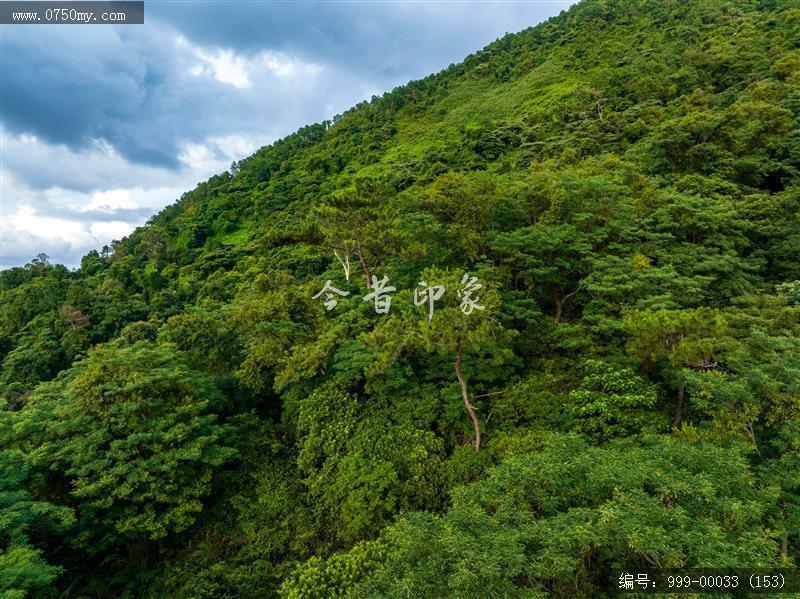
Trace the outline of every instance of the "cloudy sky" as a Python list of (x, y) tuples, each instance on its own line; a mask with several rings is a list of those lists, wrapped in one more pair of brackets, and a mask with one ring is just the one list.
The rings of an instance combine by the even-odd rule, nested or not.
[(155, 212), (213, 174), (226, 170), (231, 163), (309, 123), (328, 119), (360, 101), (446, 67), (504, 34), (541, 22), (569, 7), (570, 0), (495, 2), (306, 2), (145, 0), (145, 25), (0, 25), (0, 145), (0, 269), (23, 264), (42, 251), (54, 261), (76, 267), (85, 253), (126, 235)]

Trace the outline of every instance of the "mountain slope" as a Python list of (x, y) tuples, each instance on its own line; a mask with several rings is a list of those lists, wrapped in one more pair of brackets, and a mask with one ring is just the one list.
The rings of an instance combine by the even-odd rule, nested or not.
[[(189, 192), (112, 249), (87, 255), (74, 273), (42, 261), (0, 273), (0, 382), (4, 478), (0, 478), (0, 509), (13, 525), (3, 529), (0, 564), (19, 574), (0, 579), (0, 588), (75, 596), (295, 597), (318, 596), (597, 596), (625, 571), (643, 567), (770, 566), (797, 564), (800, 539), (800, 183), (800, 7), (793, 1), (584, 1), (548, 22), (502, 39), (444, 71), (358, 106), (330, 122), (311, 125), (247, 158)], [(369, 295), (385, 276), (394, 289), (386, 314)], [(330, 311), (318, 294), (327, 281), (346, 293)], [(471, 314), (463, 302), (470, 275), (476, 277)], [(109, 575), (97, 575), (87, 559), (108, 563)]]

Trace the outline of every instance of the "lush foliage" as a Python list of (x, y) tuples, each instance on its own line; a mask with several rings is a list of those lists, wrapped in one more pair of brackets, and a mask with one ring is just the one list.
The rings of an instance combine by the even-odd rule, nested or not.
[[(127, 238), (86, 256), (74, 272), (38, 257), (25, 267), (0, 272), (0, 592), (3, 596), (302, 597), (348, 596), (598, 596), (617, 569), (650, 566), (774, 566), (800, 563), (800, 10), (791, 0), (585, 0), (547, 23), (498, 40), (462, 63), (357, 106), (332, 121), (305, 127), (196, 187)], [(465, 316), (458, 295), (466, 272), (477, 279), (480, 308)], [(413, 294), (420, 281), (447, 287), (432, 316)], [(385, 278), (395, 289), (388, 314), (362, 299)], [(316, 295), (327, 281), (350, 294), (329, 312)]]

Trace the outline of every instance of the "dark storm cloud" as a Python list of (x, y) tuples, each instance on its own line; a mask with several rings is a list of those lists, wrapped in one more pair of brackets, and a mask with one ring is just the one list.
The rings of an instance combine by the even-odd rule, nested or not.
[(176, 2), (148, 3), (148, 15), (176, 26), (191, 40), (204, 45), (220, 45), (246, 51), (269, 47), (297, 54), (310, 60), (324, 60), (347, 64), (350, 69), (374, 73), (385, 71), (396, 76), (420, 76), (445, 67), (507, 32), (514, 32), (536, 24), (569, 7), (569, 1), (493, 2), (371, 2), (367, 1), (327, 2), (254, 2), (233, 0), (229, 2), (190, 3)]
[(34, 133), (46, 142), (84, 148), (95, 139), (104, 139), (133, 161), (176, 165), (176, 157), (170, 143), (164, 143), (164, 137), (147, 124), (148, 111), (159, 106), (153, 100), (159, 89), (158, 82), (170, 80), (167, 56), (161, 44), (153, 45), (149, 35), (128, 40), (120, 30), (102, 27), (79, 27), (80, 32), (70, 31), (68, 27), (6, 27), (3, 34), (3, 124), (11, 132)]

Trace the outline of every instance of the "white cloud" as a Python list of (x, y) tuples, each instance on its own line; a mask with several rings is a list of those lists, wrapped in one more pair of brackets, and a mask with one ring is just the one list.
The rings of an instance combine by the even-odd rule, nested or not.
[(230, 84), (238, 88), (249, 88), (252, 84), (248, 75), (248, 68), (247, 61), (241, 57), (237, 56), (230, 50), (218, 50), (214, 52), (208, 52), (198, 49), (194, 49), (195, 55), (199, 62), (190, 69), (190, 73), (196, 76), (209, 75), (221, 82)]
[(119, 221), (112, 221), (108, 222), (94, 222), (89, 225), (89, 230), (95, 241), (95, 245), (99, 245), (102, 240), (111, 239), (121, 239), (131, 233), (136, 227), (130, 223)]
[(293, 79), (310, 77), (323, 70), (322, 66), (309, 62), (305, 62), (281, 52), (266, 50), (249, 57), (236, 54), (232, 49), (218, 48), (206, 48), (189, 43), (184, 37), (178, 37), (175, 42), (179, 48), (189, 53), (193, 61), (188, 70), (189, 74), (196, 77), (204, 76), (213, 78), (220, 82), (229, 84), (239, 89), (246, 89), (252, 87), (254, 79), (259, 79), (271, 75), (281, 78)]
[(202, 169), (210, 168), (211, 165), (216, 163), (213, 153), (208, 145), (196, 143), (187, 143), (180, 154), (179, 159), (184, 165), (195, 165)]
[(86, 228), (82, 223), (59, 218), (53, 218), (38, 214), (36, 209), (32, 206), (18, 205), (15, 212), (8, 219), (12, 235), (15, 230), (26, 233), (30, 236), (76, 244), (80, 245), (88, 241)]
[(134, 209), (140, 206), (131, 197), (130, 190), (122, 189), (114, 189), (110, 190), (96, 192), (91, 196), (89, 204), (78, 210), (85, 212), (95, 210), (110, 212), (121, 209)]
[(253, 139), (242, 135), (229, 135), (225, 136), (220, 136), (211, 138), (212, 143), (216, 146), (217, 150), (226, 158), (240, 159), (250, 155), (261, 146)]

